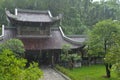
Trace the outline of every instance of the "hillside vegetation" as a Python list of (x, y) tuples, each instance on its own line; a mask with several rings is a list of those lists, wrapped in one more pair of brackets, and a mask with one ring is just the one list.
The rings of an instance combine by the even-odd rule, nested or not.
[(99, 3), (100, 2), (92, 2), (92, 0), (0, 0), (0, 20), (1, 24), (6, 24), (5, 7), (13, 12), (14, 12), (14, 8), (30, 9), (39, 10), (50, 10), (54, 16), (58, 15), (60, 12), (63, 16), (62, 23), (61, 25), (63, 28), (65, 32), (65, 33), (70, 34), (84, 34), (86, 30), (90, 29), (92, 26), (93, 25), (99, 21), (106, 19), (119, 20), (120, 20), (120, 1), (118, 0), (107, 0), (106, 2), (103, 0)]

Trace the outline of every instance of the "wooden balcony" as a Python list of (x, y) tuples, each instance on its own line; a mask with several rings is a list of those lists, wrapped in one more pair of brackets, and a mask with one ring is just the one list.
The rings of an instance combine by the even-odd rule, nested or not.
[(50, 35), (17, 35), (18, 38), (50, 38), (52, 36)]

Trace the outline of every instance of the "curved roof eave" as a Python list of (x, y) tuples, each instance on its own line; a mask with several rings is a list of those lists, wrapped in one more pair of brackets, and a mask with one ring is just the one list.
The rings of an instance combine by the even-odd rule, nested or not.
[[(59, 16), (55, 17), (50, 16), (52, 17), (48, 17), (52, 20), (48, 21), (38, 21), (26, 20), (22, 20), (21, 21), (20, 16), (12, 14), (12, 13), (9, 12), (11, 11), (5, 10), (5, 12), (7, 16), (10, 21), (12, 20), (18, 22), (46, 22), (50, 23), (58, 21), (61, 19)], [(49, 13), (50, 15), (50, 10)]]
[(63, 31), (61, 27), (59, 27), (59, 29), (64, 40), (65, 40), (71, 43), (78, 45), (83, 45), (83, 44), (85, 40), (76, 41), (66, 36)]

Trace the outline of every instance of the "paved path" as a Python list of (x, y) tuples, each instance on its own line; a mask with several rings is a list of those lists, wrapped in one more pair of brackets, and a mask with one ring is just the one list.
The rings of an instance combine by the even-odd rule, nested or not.
[(44, 79), (41, 80), (67, 80), (65, 78), (61, 76), (61, 75), (51, 68), (49, 67), (43, 67), (41, 68), (44, 73)]

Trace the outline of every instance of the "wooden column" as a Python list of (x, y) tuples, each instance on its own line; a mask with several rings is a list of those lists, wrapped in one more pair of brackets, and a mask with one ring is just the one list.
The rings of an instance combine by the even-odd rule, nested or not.
[(21, 35), (21, 30), (19, 26), (17, 28), (17, 34), (20, 35)]

